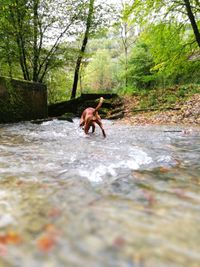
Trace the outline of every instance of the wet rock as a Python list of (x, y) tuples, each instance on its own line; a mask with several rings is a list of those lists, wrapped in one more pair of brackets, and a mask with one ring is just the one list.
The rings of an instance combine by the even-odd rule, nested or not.
[(31, 123), (36, 124), (40, 124), (44, 122), (52, 121), (54, 119), (52, 118), (45, 118), (47, 119), (43, 119), (31, 120)]
[(73, 122), (73, 118), (76, 116), (72, 113), (66, 113), (61, 116), (57, 117), (58, 120), (64, 120), (70, 122), (74, 123)]

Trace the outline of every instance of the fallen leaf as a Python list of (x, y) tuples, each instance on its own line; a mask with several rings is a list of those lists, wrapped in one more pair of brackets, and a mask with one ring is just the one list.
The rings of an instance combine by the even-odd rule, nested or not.
[(37, 246), (39, 250), (46, 253), (52, 250), (57, 244), (58, 238), (60, 235), (60, 230), (53, 224), (46, 224), (44, 228), (44, 232), (39, 238), (37, 241)]
[(143, 192), (144, 196), (148, 203), (148, 207), (151, 207), (155, 205), (156, 203), (156, 199), (154, 195), (150, 192), (144, 190)]
[(179, 188), (176, 188), (173, 190), (176, 195), (180, 198), (185, 199), (189, 199), (189, 195), (188, 197), (186, 193), (183, 189)]
[(61, 214), (61, 210), (58, 208), (55, 207), (51, 209), (48, 214), (49, 217), (56, 218), (60, 216)]
[(159, 170), (161, 173), (165, 173), (169, 172), (169, 169), (168, 169), (164, 167), (160, 167)]
[(13, 231), (11, 231), (7, 233), (7, 238), (6, 236), (7, 242), (7, 244), (20, 244), (22, 241), (21, 236), (15, 232)]
[(49, 187), (49, 185), (44, 183), (42, 185), (41, 183), (41, 188), (46, 189), (50, 188)]
[(0, 243), (2, 244), (6, 244), (6, 235), (0, 235)]
[(118, 237), (114, 239), (113, 244), (114, 246), (119, 248), (124, 246), (126, 242), (124, 238), (122, 237)]
[(21, 236), (17, 233), (13, 231), (9, 231), (9, 232), (0, 235), (0, 243), (3, 244), (12, 244), (16, 245), (21, 243), (22, 241), (22, 240)]
[(47, 224), (44, 229), (45, 229), (46, 233), (53, 236), (59, 236), (60, 234), (60, 230), (53, 224)]
[(56, 245), (56, 241), (54, 237), (53, 237), (50, 235), (46, 234), (42, 236), (38, 239), (37, 243), (37, 247), (38, 247), (40, 251), (44, 252), (48, 252), (52, 250)]

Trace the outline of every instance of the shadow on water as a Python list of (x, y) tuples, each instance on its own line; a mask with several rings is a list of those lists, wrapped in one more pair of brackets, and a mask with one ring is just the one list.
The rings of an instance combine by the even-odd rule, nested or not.
[(134, 127), (114, 124), (104, 120), (105, 128), (108, 136), (105, 140), (99, 130), (93, 135), (86, 137), (78, 127), (78, 119), (71, 123), (56, 120), (39, 125), (28, 123), (0, 126), (0, 254), (2, 266), (57, 267), (84, 267), (159, 267), (168, 266), (173, 267), (190, 266), (200, 266), (200, 248), (199, 244), (200, 224), (200, 198), (199, 194), (200, 176), (200, 128), (192, 128), (191, 131), (181, 126), (152, 126)]

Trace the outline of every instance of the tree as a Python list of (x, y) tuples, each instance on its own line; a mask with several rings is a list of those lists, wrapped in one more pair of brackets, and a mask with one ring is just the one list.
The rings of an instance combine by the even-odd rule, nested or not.
[(90, 0), (89, 3), (89, 9), (86, 23), (86, 27), (83, 39), (82, 44), (79, 55), (78, 56), (76, 63), (74, 75), (74, 79), (71, 96), (71, 99), (75, 98), (76, 94), (78, 81), (80, 68), (82, 61), (86, 48), (92, 23), (94, 11), (94, 4), (95, 0)]
[(88, 89), (91, 89), (95, 91), (100, 91), (112, 89), (113, 83), (114, 83), (113, 78), (113, 64), (111, 60), (110, 54), (105, 50), (98, 50), (92, 58), (91, 62), (88, 65), (85, 72), (85, 84)]
[(132, 50), (132, 54), (128, 62), (129, 85), (140, 89), (142, 88), (163, 87), (179, 84), (195, 82), (199, 82), (199, 75), (200, 61), (192, 61), (188, 59), (191, 52), (197, 46), (191, 45), (187, 45), (189, 36), (186, 38), (184, 28), (179, 28), (177, 23), (167, 24), (163, 22), (154, 24), (148, 25), (137, 40), (136, 45)]
[(134, 26), (131, 22), (131, 14), (126, 11), (130, 8), (132, 1), (132, 0), (127, 1), (122, 0), (121, 3), (121, 16), (119, 24), (120, 24), (120, 35), (122, 42), (124, 53), (124, 70), (125, 84), (125, 88), (127, 88), (128, 84), (128, 56), (130, 48), (133, 44), (135, 41), (135, 37)]
[(165, 20), (165, 22), (175, 21), (183, 24), (185, 20), (190, 22), (191, 27), (192, 27), (195, 38), (198, 45), (200, 48), (200, 32), (198, 28), (198, 22), (197, 24), (198, 14), (200, 11), (200, 4), (199, 0), (174, 0), (170, 1), (166, 0), (154, 0), (156, 1), (149, 0), (145, 1), (141, 0), (135, 0), (133, 4), (129, 10), (129, 13), (134, 13), (135, 18), (133, 19), (136, 21), (147, 21), (152, 22), (152, 21), (160, 23), (161, 21)]
[[(71, 37), (79, 30), (82, 19), (81, 15), (83, 8), (84, 0), (15, 0), (5, 0), (0, 7), (0, 19), (2, 23), (0, 29), (0, 34), (4, 36), (4, 45), (7, 38), (9, 41), (9, 48), (7, 49), (14, 51), (16, 57), (19, 63), (22, 73), (24, 79), (37, 82), (43, 82), (44, 78), (50, 68), (51, 69), (54, 65), (54, 60), (61, 42), (70, 35)], [(15, 46), (16, 50), (12, 50)]]
[[(184, 2), (188, 17), (190, 21), (195, 37), (199, 47), (200, 47), (200, 34), (197, 23), (195, 17), (194, 12), (193, 12), (191, 4), (189, 0), (183, 0)], [(199, 6), (200, 9), (200, 4), (198, 0), (195, 1), (195, 2), (197, 6)]]
[(148, 45), (143, 42), (139, 41), (138, 41), (136, 45), (132, 50), (132, 54), (130, 58), (129, 57), (127, 72), (129, 83), (133, 88), (142, 89), (146, 89), (152, 87), (152, 85), (155, 79), (155, 78), (153, 74), (155, 73), (151, 70), (154, 65), (153, 58), (150, 52)]
[(88, 8), (86, 8), (86, 14), (83, 16), (86, 18), (85, 23), (85, 31), (83, 35), (83, 38), (80, 50), (77, 58), (74, 75), (74, 80), (71, 95), (71, 99), (76, 97), (76, 95), (78, 82), (79, 78), (79, 74), (83, 58), (84, 58), (87, 45), (88, 41), (91, 36), (93, 36), (104, 29), (104, 30), (112, 23), (110, 22), (115, 20), (115, 14), (111, 12), (111, 10), (113, 11), (114, 6), (106, 4), (105, 4), (104, 0), (100, 1), (92, 0), (87, 0)]

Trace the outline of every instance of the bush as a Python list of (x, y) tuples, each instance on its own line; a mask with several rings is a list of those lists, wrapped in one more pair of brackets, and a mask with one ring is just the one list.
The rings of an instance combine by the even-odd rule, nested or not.
[(139, 93), (137, 88), (130, 86), (126, 86), (128, 87), (123, 87), (118, 89), (117, 92), (118, 94), (123, 95), (138, 95)]

